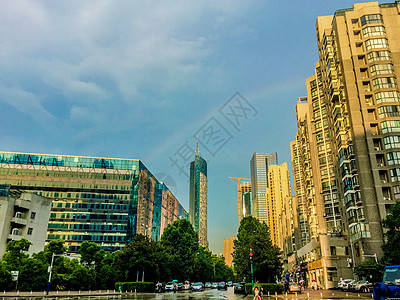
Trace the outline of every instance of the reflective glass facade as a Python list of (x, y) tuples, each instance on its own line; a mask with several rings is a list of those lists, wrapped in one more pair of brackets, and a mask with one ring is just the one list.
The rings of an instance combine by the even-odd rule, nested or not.
[(75, 156), (0, 152), (0, 193), (6, 195), (18, 194), (24, 191), (34, 193), (52, 199), (52, 206), (47, 235), (47, 241), (61, 238), (66, 241), (69, 251), (76, 252), (83, 241), (92, 241), (97, 243), (105, 250), (112, 251), (120, 249), (136, 234), (142, 234), (158, 241), (165, 227), (170, 223), (178, 219), (188, 218), (188, 214), (167, 187), (156, 179), (140, 160), (134, 159), (119, 159)]

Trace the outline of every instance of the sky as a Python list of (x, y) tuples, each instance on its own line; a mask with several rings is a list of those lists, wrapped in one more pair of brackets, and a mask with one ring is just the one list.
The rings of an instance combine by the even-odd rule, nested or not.
[(289, 143), (294, 139), (296, 132), (295, 107), (298, 97), (306, 96), (305, 80), (313, 74), (318, 57), (316, 42), (315, 23), (317, 16), (332, 15), (338, 9), (351, 8), (354, 2), (367, 2), (342, 0), (244, 1), (127, 1), (123, 0), (17, 1), (0, 0), (0, 127), (1, 151), (92, 156), (119, 158), (140, 159), (157, 178), (165, 182), (185, 208), (189, 209), (189, 164), (193, 157), (198, 136), (200, 154), (208, 161), (208, 237), (210, 250), (218, 254), (223, 252), (223, 240), (237, 234), (238, 225), (236, 181), (227, 177), (250, 177), (250, 158), (254, 152), (267, 154), (277, 152), (279, 163), (287, 162), (291, 172)]

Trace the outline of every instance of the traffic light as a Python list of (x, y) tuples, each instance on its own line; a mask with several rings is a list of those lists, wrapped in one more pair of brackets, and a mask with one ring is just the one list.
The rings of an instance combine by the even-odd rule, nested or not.
[(253, 257), (253, 253), (251, 248), (250, 250), (250, 254), (249, 252), (250, 258), (251, 261)]

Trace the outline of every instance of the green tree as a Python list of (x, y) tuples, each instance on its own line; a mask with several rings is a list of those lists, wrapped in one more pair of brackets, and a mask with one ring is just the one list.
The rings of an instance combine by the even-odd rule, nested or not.
[(270, 238), (268, 227), (265, 223), (261, 223), (252, 216), (248, 216), (241, 221), (237, 237), (234, 243), (234, 259), (233, 259), (235, 271), (240, 281), (243, 277), (247, 282), (251, 281), (250, 253), (250, 249), (252, 249), (253, 255), (253, 268), (254, 280), (258, 280), (261, 282), (274, 282), (276, 276), (281, 274), (282, 268), (282, 263), (280, 257), (280, 251), (278, 247), (273, 245)]
[(81, 263), (83, 266), (97, 268), (101, 267), (101, 263), (103, 260), (105, 255), (105, 251), (101, 249), (101, 248), (97, 243), (93, 242), (84, 241), (80, 246), (79, 251), (78, 251), (81, 256)]
[(14, 270), (19, 270), (24, 261), (25, 260), (30, 256), (24, 252), (28, 251), (31, 244), (27, 239), (22, 238), (21, 240), (14, 240), (10, 241), (7, 243), (6, 252), (3, 256), (3, 260), (7, 263), (8, 267), (8, 268), (12, 268)]
[(383, 270), (384, 266), (377, 264), (374, 260), (370, 260), (366, 262), (355, 267), (354, 272), (357, 275), (361, 278), (365, 278), (371, 282), (377, 282), (381, 280), (383, 275)]
[(194, 270), (195, 260), (196, 254), (199, 248), (198, 239), (198, 234), (194, 231), (193, 227), (187, 219), (183, 219), (181, 220), (177, 220), (170, 224), (165, 228), (160, 240), (161, 246), (170, 258), (170, 264), (169, 268), (175, 279), (181, 281), (190, 280)]
[(11, 272), (7, 269), (7, 265), (5, 261), (1, 261), (0, 259), (0, 290), (2, 290), (2, 291), (11, 289), (12, 285), (12, 279)]
[(140, 274), (140, 281), (144, 271), (145, 281), (155, 281), (157, 273), (156, 255), (157, 247), (155, 242), (141, 235), (137, 235), (132, 238), (130, 243), (126, 245), (123, 249), (116, 254), (114, 264), (116, 271), (116, 279), (120, 281), (136, 281), (138, 271)]
[(392, 265), (396, 265), (400, 264), (400, 247), (397, 246), (400, 244), (400, 201), (395, 201), (397, 202), (390, 207), (390, 212), (382, 222), (384, 227), (388, 229), (385, 234), (386, 238), (386, 241), (382, 247), (384, 253), (384, 257), (383, 259), (387, 264)]
[(208, 248), (201, 246), (200, 245), (196, 254), (194, 262), (194, 266), (192, 275), (190, 279), (193, 281), (202, 281), (200, 282), (214, 281), (216, 280), (214, 276), (214, 259), (212, 253), (208, 249)]

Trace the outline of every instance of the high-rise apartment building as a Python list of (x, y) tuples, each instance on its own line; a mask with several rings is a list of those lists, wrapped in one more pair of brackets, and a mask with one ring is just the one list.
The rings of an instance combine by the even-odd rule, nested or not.
[(203, 246), (208, 246), (207, 233), (207, 164), (205, 160), (200, 156), (197, 143), (194, 161), (191, 162), (190, 167), (190, 180), (189, 203), (189, 220), (198, 234), (199, 238), (199, 244)]
[(186, 212), (174, 196), (163, 183), (159, 182), (143, 164), (140, 160), (58, 155), (0, 152), (0, 193), (7, 196), (23, 191), (37, 194), (52, 200), (52, 207), (47, 232), (47, 241), (63, 238), (70, 252), (77, 252), (82, 241), (90, 241), (98, 243), (103, 249), (110, 251), (119, 250), (136, 234), (143, 234), (157, 242), (165, 227), (175, 220), (188, 217)]
[(268, 173), (268, 186), (266, 191), (267, 224), (269, 228), (270, 235), (272, 243), (277, 246), (283, 251), (284, 237), (287, 232), (286, 223), (283, 219), (283, 213), (286, 206), (286, 202), (291, 195), (290, 178), (289, 172), (287, 167), (287, 163), (283, 163), (282, 165), (270, 165)]
[(268, 180), (267, 176), (269, 167), (271, 165), (277, 165), (278, 163), (277, 153), (269, 155), (260, 154), (255, 152), (252, 157), (250, 163), (251, 178), (252, 196), (252, 215), (256, 218), (261, 222), (267, 222), (266, 192), (266, 188), (268, 187)]
[(332, 16), (317, 17), (316, 27), (319, 57), (314, 75), (307, 80), (307, 98), (300, 101), (297, 106), (297, 117), (298, 129), (296, 140), (291, 143), (296, 193), (299, 203), (306, 199), (306, 211), (310, 242), (297, 252), (301, 263), (306, 263), (308, 279), (316, 279), (319, 285), (326, 288), (333, 287), (340, 277), (345, 278), (350, 276), (353, 267), (375, 256), (380, 257), (382, 253), (383, 233), (382, 222), (395, 199), (400, 199), (400, 151), (400, 96), (399, 92), (400, 60), (400, 3), (396, 2), (384, 4), (376, 2), (354, 4), (352, 8), (339, 10)]
[(37, 253), (44, 250), (46, 238), (47, 228), (49, 220), (51, 208), (51, 199), (46, 198), (33, 194), (16, 192), (11, 196), (0, 196), (0, 256), (1, 258), (6, 251), (7, 243), (12, 240), (19, 240), (23, 238), (27, 239), (31, 244), (27, 252), (29, 254)]
[(228, 239), (224, 239), (224, 256), (225, 262), (228, 266), (232, 266), (233, 257), (234, 247), (234, 242), (236, 239), (237, 238), (232, 236)]

